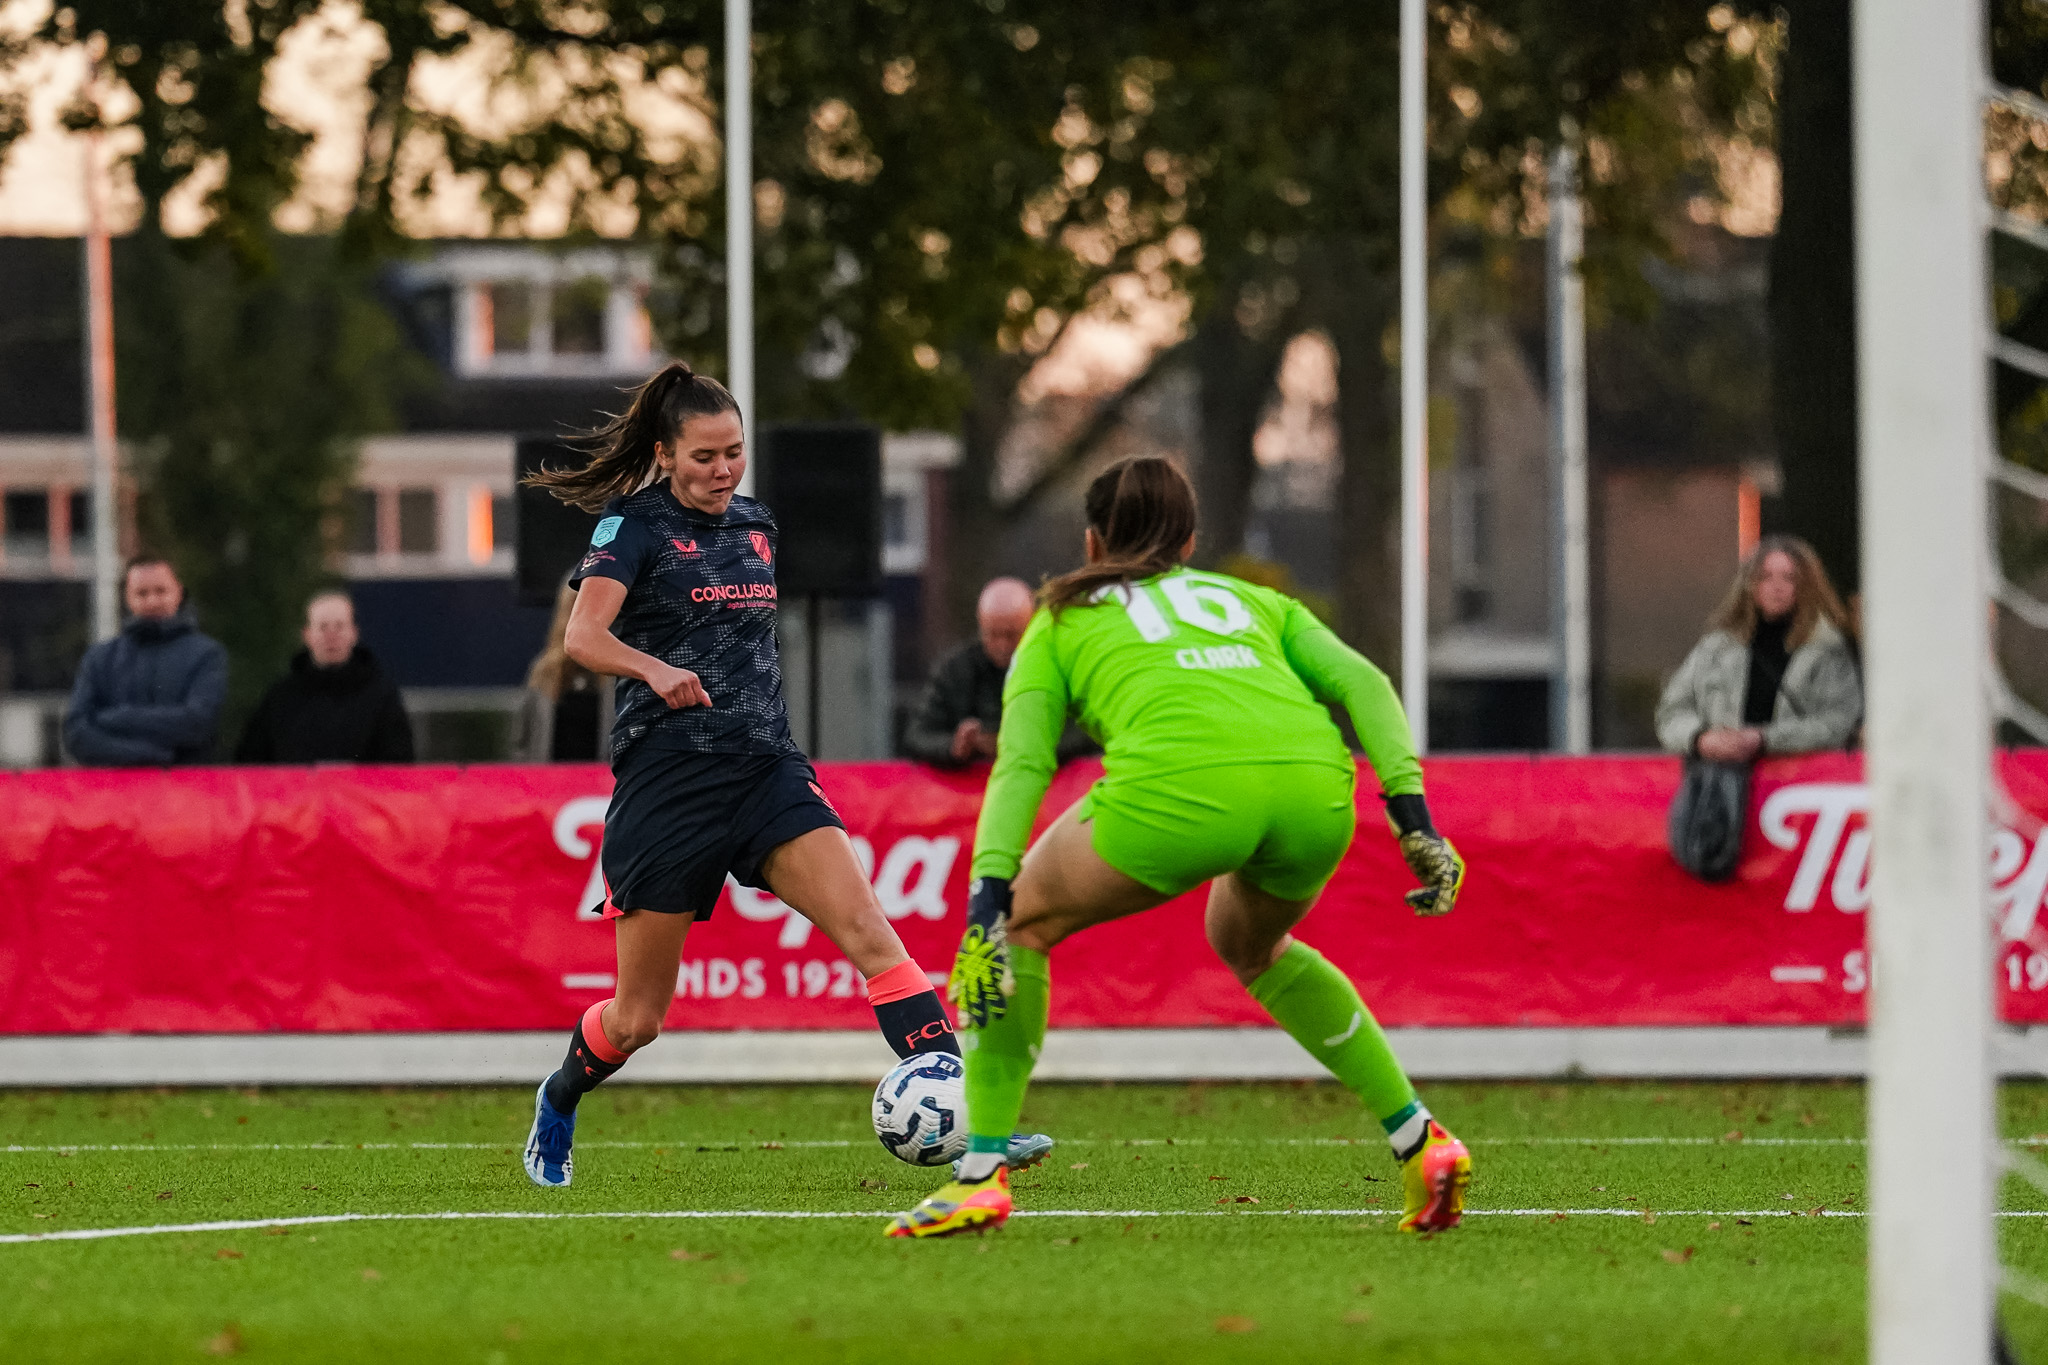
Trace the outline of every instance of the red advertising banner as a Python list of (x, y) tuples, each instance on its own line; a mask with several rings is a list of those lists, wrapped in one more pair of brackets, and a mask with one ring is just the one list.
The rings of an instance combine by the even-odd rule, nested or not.
[[(563, 1028), (612, 985), (612, 929), (588, 912), (601, 898), (595, 864), (611, 777), (599, 766), (52, 771), (0, 776), (0, 1033), (528, 1030)], [(1859, 1021), (1870, 974), (1862, 942), (1870, 849), (1859, 758), (1828, 755), (1766, 762), (1757, 773), (1744, 862), (1733, 882), (1706, 887), (1679, 870), (1666, 852), (1663, 820), (1680, 771), (1672, 758), (1441, 758), (1426, 764), (1433, 814), (1472, 865), (1465, 895), (1450, 918), (1416, 919), (1399, 898), (1411, 882), (1369, 792), (1354, 848), (1300, 934), (1353, 974), (1381, 1019), (1392, 1026), (1830, 1024)], [(943, 972), (959, 933), (982, 777), (880, 763), (821, 765), (821, 780), (848, 823), (886, 912), (922, 965)], [(861, 980), (822, 934), (770, 896), (730, 885), (715, 917), (690, 932), (672, 1024), (697, 1029), (838, 1029), (869, 1025)], [(1204, 945), (1199, 892), (1160, 910), (1077, 935), (1055, 955), (1054, 1026), (1205, 1026), (1268, 1022)], [(2048, 880), (2048, 751), (2001, 756), (2002, 797), (1992, 859), (1998, 984), (2008, 1020), (2048, 1022), (2048, 934), (2037, 923)], [(1100, 771), (1086, 762), (1063, 770), (1045, 807), (1048, 821)]]

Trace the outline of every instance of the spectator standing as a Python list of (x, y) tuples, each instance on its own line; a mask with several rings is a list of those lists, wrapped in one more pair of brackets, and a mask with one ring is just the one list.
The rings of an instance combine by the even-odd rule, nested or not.
[(1694, 647), (1663, 692), (1656, 719), (1659, 740), (1668, 751), (1723, 763), (1746, 764), (1765, 754), (1791, 754), (1846, 747), (1863, 717), (1860, 677), (1850, 641), (1848, 615), (1815, 551), (1804, 541), (1790, 536), (1765, 536), (1738, 572), (1723, 602), (1710, 619), (1710, 632)]
[(200, 763), (211, 757), (227, 683), (227, 655), (221, 644), (200, 632), (184, 603), (184, 589), (168, 561), (144, 554), (129, 561), (123, 577), (123, 599), (129, 618), (118, 635), (89, 648), (81, 662), (63, 722), (65, 746), (78, 763), (90, 766), (147, 766)]
[(905, 748), (911, 756), (940, 767), (954, 767), (995, 758), (1002, 711), (1002, 692), (1007, 670), (1035, 610), (1035, 595), (1021, 579), (1000, 576), (985, 585), (977, 602), (978, 637), (945, 656), (932, 673), (905, 735)]
[(531, 665), (524, 694), (517, 757), (530, 762), (609, 762), (611, 729), (614, 716), (614, 689), (604, 685), (606, 680), (573, 659), (566, 649), (567, 626), (579, 594), (565, 584), (561, 589), (544, 648)]
[(238, 763), (411, 763), (415, 755), (411, 726), (397, 687), (360, 640), (351, 597), (339, 590), (320, 593), (308, 603), (302, 650), (292, 658), (288, 673), (270, 686), (244, 730), (234, 755)]

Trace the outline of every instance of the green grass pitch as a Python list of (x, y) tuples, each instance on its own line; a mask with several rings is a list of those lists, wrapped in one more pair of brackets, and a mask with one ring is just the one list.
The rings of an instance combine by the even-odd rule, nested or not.
[[(1350, 1097), (1330, 1085), (1039, 1086), (1026, 1119), (1063, 1140), (1051, 1161), (1017, 1180), (1020, 1217), (995, 1234), (914, 1245), (881, 1237), (882, 1222), (943, 1178), (895, 1162), (871, 1138), (860, 1087), (608, 1087), (584, 1103), (574, 1187), (543, 1192), (518, 1170), (531, 1093), (501, 1089), (28, 1092), (0, 1093), (0, 1235), (356, 1214), (543, 1213), (550, 1218), (394, 1219), (0, 1243), (0, 1357), (12, 1362), (205, 1360), (426, 1362), (929, 1361), (1044, 1362), (1376, 1359), (1405, 1362), (1862, 1360), (1865, 1220), (1864, 1204), (1863, 1093), (1855, 1084), (1578, 1084), (1430, 1085), (1424, 1097), (1473, 1147), (1476, 1170), (1465, 1227), (1426, 1241), (1397, 1235), (1398, 1172)], [(2048, 1217), (2001, 1218), (2003, 1260), (2048, 1280)], [(2014, 1085), (2001, 1095), (2005, 1135), (2024, 1139), (2048, 1131), (2048, 1085)], [(2022, 1360), (2048, 1362), (2048, 1310), (2008, 1294), (2004, 1318)], [(2048, 1211), (2048, 1200), (2012, 1179), (2003, 1198), (2012, 1212)], [(1942, 1199), (1942, 1172), (1927, 1172), (1926, 1199)], [(852, 1217), (745, 1217), (787, 1211)]]

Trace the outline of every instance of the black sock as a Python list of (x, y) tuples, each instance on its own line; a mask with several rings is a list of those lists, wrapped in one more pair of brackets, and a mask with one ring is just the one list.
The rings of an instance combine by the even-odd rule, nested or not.
[(879, 1028), (900, 1059), (923, 1052), (943, 1052), (958, 1056), (960, 1051), (953, 1027), (946, 1015), (936, 991), (928, 989), (906, 997), (872, 1005)]
[[(601, 1030), (598, 1008), (585, 1014), (573, 1031), (568, 1052), (562, 1065), (545, 1083), (548, 1103), (560, 1113), (572, 1113), (583, 1095), (614, 1074), (625, 1064), (623, 1055), (616, 1061), (604, 1060), (586, 1038), (586, 1027)], [(615, 1054), (616, 1050), (605, 1040), (601, 1040), (603, 1053)]]

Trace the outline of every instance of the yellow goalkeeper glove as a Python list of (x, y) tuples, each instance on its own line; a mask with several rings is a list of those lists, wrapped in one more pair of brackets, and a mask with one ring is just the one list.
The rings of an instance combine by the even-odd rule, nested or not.
[(1451, 913), (1466, 876), (1466, 864), (1454, 847), (1435, 830), (1422, 795), (1384, 797), (1388, 816), (1398, 835), (1400, 851), (1421, 887), (1404, 894), (1404, 899), (1418, 915), (1435, 916)]
[(955, 958), (949, 980), (949, 996), (969, 1026), (981, 1029), (1003, 1016), (1016, 984), (1011, 966), (1007, 930), (1012, 897), (1011, 884), (1006, 878), (976, 878), (970, 890), (968, 925)]

